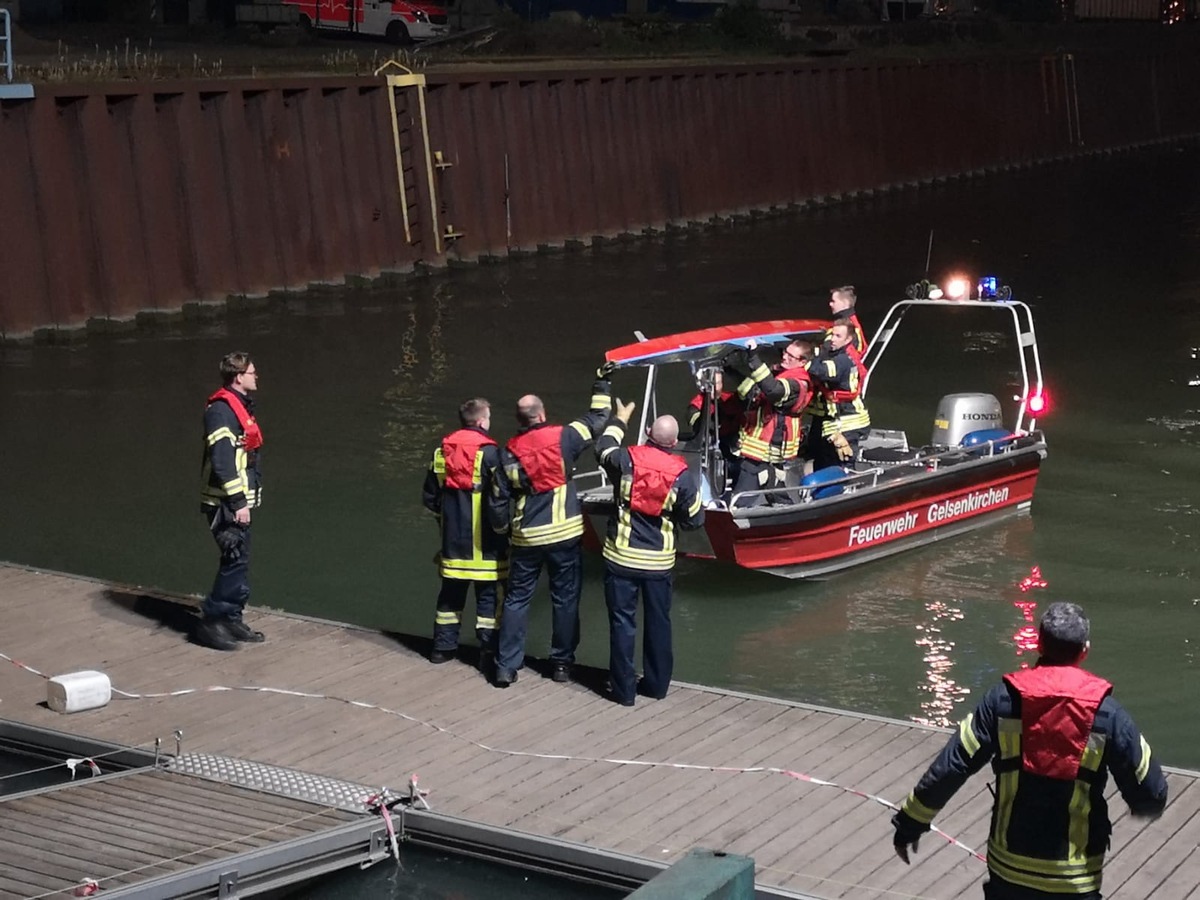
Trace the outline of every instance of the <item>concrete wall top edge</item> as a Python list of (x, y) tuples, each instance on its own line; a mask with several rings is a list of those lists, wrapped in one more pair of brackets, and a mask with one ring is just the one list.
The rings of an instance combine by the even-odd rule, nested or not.
[(600, 66), (592, 64), (579, 68), (499, 68), (492, 70), (448, 68), (425, 72), (429, 85), (461, 85), (509, 82), (540, 82), (570, 80), (608, 80), (616, 78), (660, 78), (776, 75), (782, 73), (813, 73), (830, 71), (859, 70), (865, 71), (926, 68), (953, 68), (1008, 65), (1016, 61), (1036, 60), (1057, 54), (1028, 53), (991, 56), (931, 59), (898, 58), (799, 60), (792, 62), (729, 64), (693, 63), (629, 66)]
[[(698, 77), (710, 78), (819, 73), (850, 70), (952, 69), (1001, 67), (1030, 60), (1055, 59), (1067, 52), (1077, 59), (1111, 60), (1115, 57), (1145, 58), (1147, 53), (1122, 50), (1089, 49), (1080, 51), (1044, 52), (930, 59), (881, 57), (868, 60), (844, 58), (751, 63), (717, 64), (708, 62), (623, 65), (598, 65), (591, 63), (582, 67), (526, 68), (503, 66), (494, 69), (449, 67), (424, 73), (430, 87), (490, 83), (611, 80), (617, 78), (649, 79)], [(168, 80), (59, 83), (40, 83), (35, 86), (38, 96), (66, 99), (93, 96), (125, 97), (148, 94), (225, 93), (243, 92), (366, 89), (384, 87), (383, 76), (370, 76), (298, 74), (266, 77), (230, 77), (210, 79), (172, 79)], [(1149, 54), (1160, 59), (1178, 58), (1179, 51), (1164, 50)]]

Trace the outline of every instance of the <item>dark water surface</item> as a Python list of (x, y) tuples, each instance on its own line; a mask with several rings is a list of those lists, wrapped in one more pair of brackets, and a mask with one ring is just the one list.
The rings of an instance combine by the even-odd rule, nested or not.
[[(948, 723), (1023, 655), (1032, 617), (1054, 597), (1082, 602), (1094, 620), (1092, 668), (1112, 680), (1165, 763), (1200, 768), (1200, 730), (1193, 713), (1199, 690), (1200, 598), (1196, 552), (1200, 499), (1200, 154), (1170, 151), (956, 183), (738, 227), (466, 270), (389, 291), (313, 296), (204, 322), (179, 321), (159, 332), (92, 338), (76, 346), (0, 350), (0, 415), (4, 438), (0, 469), (0, 559), (187, 593), (206, 590), (215, 554), (197, 510), (201, 409), (224, 351), (251, 349), (261, 374), (259, 409), (266, 436), (264, 509), (255, 512), (254, 603), (414, 634), (430, 634), (436, 588), (436, 526), (418, 500), (428, 455), (464, 397), (483, 393), (497, 406), (495, 434), (511, 435), (509, 409), (522, 392), (536, 391), (561, 421), (586, 408), (591, 375), (605, 348), (629, 341), (634, 328), (653, 334), (736, 321), (825, 314), (829, 285), (856, 283), (862, 319), (872, 333), (889, 303), (922, 274), (931, 227), (934, 274), (959, 266), (996, 273), (1033, 307), (1054, 408), (1043, 420), (1050, 448), (1031, 516), (815, 583), (798, 583), (711, 564), (684, 562), (679, 569), (675, 609), (677, 678), (920, 721)], [(907, 427), (915, 443), (926, 443), (939, 395), (969, 389), (1002, 393), (1016, 358), (996, 322), (963, 315), (908, 324), (870, 385), (875, 424)], [(607, 642), (600, 567), (594, 559), (585, 573), (581, 662), (605, 665)], [(535, 600), (529, 651), (544, 656), (548, 642), (548, 601), (543, 589)], [(1020, 589), (1036, 566), (1047, 587)]]

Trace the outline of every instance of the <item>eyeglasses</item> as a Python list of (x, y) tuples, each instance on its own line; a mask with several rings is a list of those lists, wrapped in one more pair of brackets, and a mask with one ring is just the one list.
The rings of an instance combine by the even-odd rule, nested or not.
[(806, 358), (802, 356), (797, 354), (789, 353), (785, 352), (783, 355), (783, 359), (788, 360), (799, 362), (803, 362)]

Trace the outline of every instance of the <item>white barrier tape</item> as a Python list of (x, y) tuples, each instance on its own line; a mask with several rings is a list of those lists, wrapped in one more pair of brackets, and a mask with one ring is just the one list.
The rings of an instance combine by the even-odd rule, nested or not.
[[(328, 700), (344, 703), (362, 709), (373, 710), (417, 724), (489, 752), (510, 756), (551, 760), (593, 762), (652, 768), (667, 768), (735, 774), (778, 774), (817, 785), (831, 787), (881, 804), (895, 811), (899, 807), (884, 798), (807, 774), (777, 767), (737, 767), (714, 765), (541, 753), (495, 747), (461, 735), (437, 724), (376, 704), (329, 695), (263, 686), (225, 686), (215, 685), (201, 688), (190, 688), (173, 691), (149, 693), (135, 693), (112, 689), (112, 694), (128, 699), (156, 699), (185, 696), (196, 693), (245, 691), (277, 694), (305, 699)], [(980, 860), (986, 861), (986, 857), (938, 828), (932, 827), (931, 831)], [(46, 676), (0, 652), (0, 657), (42, 677)], [(411, 786), (415, 788), (415, 775)]]

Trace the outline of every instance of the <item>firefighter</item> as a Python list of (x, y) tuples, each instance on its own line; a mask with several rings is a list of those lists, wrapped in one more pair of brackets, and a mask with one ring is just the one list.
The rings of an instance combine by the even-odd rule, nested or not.
[[(705, 401), (707, 400), (709, 420), (715, 422), (718, 445), (726, 466), (726, 484), (736, 483), (742, 459), (737, 455), (738, 438), (745, 413), (745, 404), (734, 390), (725, 390), (722, 370), (701, 370), (701, 391), (695, 395), (689, 403), (688, 414), (688, 424), (693, 439), (703, 426)], [(705, 374), (711, 371), (711, 383), (706, 383)]]
[(544, 564), (548, 573), (552, 609), (551, 676), (556, 683), (569, 681), (580, 634), (579, 603), (582, 586), (582, 555), (583, 515), (573, 478), (576, 460), (590, 446), (611, 413), (610, 365), (598, 369), (589, 411), (566, 426), (548, 424), (543, 401), (533, 394), (519, 399), (516, 414), (519, 430), (502, 453), (505, 476), (515, 503), (511, 526), (510, 574), (500, 624), (494, 683), (503, 688), (516, 681), (518, 669), (523, 668), (529, 606)]
[(849, 463), (855, 458), (858, 444), (870, 428), (870, 415), (859, 394), (866, 372), (860, 356), (853, 346), (854, 326), (846, 321), (832, 325), (829, 343), (809, 366), (808, 373), (820, 395), (809, 408), (813, 415), (809, 435), (809, 453), (815, 470)]
[(442, 582), (437, 602), (431, 663), (444, 663), (453, 658), (458, 646), (461, 618), (470, 584), (475, 586), (477, 636), (483, 668), (494, 651), (498, 589), (507, 576), (509, 490), (503, 474), (500, 448), (487, 432), (490, 426), (490, 405), (486, 399), (476, 398), (465, 401), (459, 408), (460, 428), (444, 437), (434, 454), (423, 488), (423, 504), (438, 516), (441, 527), (442, 542), (438, 560)]
[[(846, 285), (831, 289), (829, 305), (832, 313), (833, 324), (844, 322), (850, 325), (853, 330), (853, 345), (861, 357), (866, 354), (867, 347), (865, 333), (855, 312), (856, 298), (856, 292), (853, 285)], [(825, 344), (829, 345), (832, 329), (832, 324), (825, 334)]]
[(250, 596), (249, 574), (251, 510), (261, 504), (259, 455), (264, 439), (253, 413), (253, 395), (257, 389), (257, 369), (248, 352), (231, 352), (222, 359), (219, 368), (224, 385), (208, 398), (204, 416), (205, 443), (202, 467), (202, 509), (221, 556), (211, 590), (202, 603), (202, 617), (193, 635), (199, 644), (224, 651), (235, 650), (240, 642), (258, 643), (265, 640), (262, 632), (249, 629), (242, 616)]
[[(738, 441), (738, 452), (742, 461), (733, 492), (760, 491), (784, 486), (787, 465), (798, 460), (803, 439), (802, 418), (812, 393), (812, 387), (806, 367), (813, 354), (813, 345), (807, 341), (797, 339), (784, 348), (779, 372), (773, 374), (757, 355), (757, 344), (752, 338), (747, 344), (746, 366), (751, 372), (738, 386), (738, 395), (744, 398), (746, 409)], [(783, 493), (757, 494), (736, 500), (738, 507), (752, 507), (770, 503), (787, 503), (790, 499)]]
[[(616, 410), (595, 445), (597, 459), (614, 485), (615, 512), (609, 519), (603, 553), (605, 560), (605, 595), (610, 627), (610, 698), (623, 706), (634, 706), (636, 692), (659, 700), (666, 695), (672, 675), (673, 659), (670, 614), (672, 579), (676, 553), (676, 529), (696, 529), (703, 525), (704, 515), (698, 481), (683, 458), (670, 452), (678, 443), (678, 422), (670, 415), (658, 417), (648, 432), (648, 443), (625, 448), (621, 446), (635, 404), (617, 401)], [(643, 647), (643, 677), (638, 684), (634, 664), (634, 650), (639, 592), (645, 607)]]
[(895, 851), (905, 863), (934, 818), (966, 780), (991, 760), (996, 782), (987, 857), (990, 878), (983, 895), (991, 900), (1032, 900), (1055, 897), (1100, 898), (1102, 867), (1111, 832), (1105, 793), (1109, 773), (1134, 817), (1157, 818), (1166, 807), (1167, 783), (1160, 766), (1129, 714), (1111, 695), (1112, 684), (1080, 668), (1090, 649), (1088, 620), (1077, 604), (1051, 603), (1039, 623), (1037, 665), (1006, 675), (962, 723), (893, 818)]

